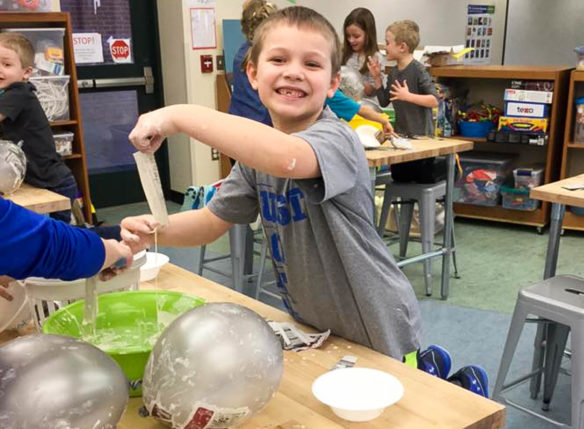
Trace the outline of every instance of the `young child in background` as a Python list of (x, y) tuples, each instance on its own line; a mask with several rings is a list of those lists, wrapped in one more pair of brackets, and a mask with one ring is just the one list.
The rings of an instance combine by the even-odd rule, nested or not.
[(386, 106), (392, 101), (396, 116), (395, 131), (401, 134), (434, 136), (434, 127), (432, 119), (432, 108), (438, 106), (438, 95), (431, 77), (423, 65), (413, 57), (413, 52), (418, 45), (420, 40), (418, 24), (409, 20), (394, 22), (386, 29), (386, 54), (388, 60), (394, 60), (398, 63), (391, 71), (384, 87), (381, 64), (376, 57), (369, 58), (367, 65), (373, 79), (377, 98), (381, 106)]
[[(189, 105), (169, 106), (141, 116), (129, 138), (138, 150), (154, 152), (167, 135), (183, 132), (237, 160), (236, 164), (216, 195), (205, 208), (172, 215), (168, 226), (158, 228), (158, 244), (166, 246), (197, 246), (214, 241), (236, 223), (240, 224), (254, 221), (259, 211), (270, 247), (280, 293), (290, 313), (298, 320), (322, 330), (330, 329), (336, 334), (399, 359), (420, 347), (420, 308), (411, 286), (374, 228), (369, 172), (364, 151), (355, 132), (324, 107), (325, 99), (333, 96), (339, 84), (339, 43), (335, 30), (325, 18), (306, 7), (291, 7), (276, 12), (259, 26), (254, 37), (247, 73), (253, 88), (257, 90), (273, 121), (274, 128), (247, 119), (221, 113), (203, 106)], [(154, 243), (153, 229), (157, 226), (151, 215), (122, 220), (122, 238), (136, 251)]]
[[(420, 40), (418, 24), (410, 20), (394, 22), (387, 28), (385, 37), (387, 60), (396, 60), (397, 64), (391, 71), (384, 87), (381, 65), (377, 59), (372, 57), (368, 61), (367, 65), (374, 81), (377, 98), (381, 106), (387, 106), (390, 102), (393, 104), (396, 118), (395, 127), (396, 133), (408, 136), (434, 136), (434, 126), (432, 118), (432, 108), (438, 106), (438, 95), (434, 84), (423, 64), (413, 58), (413, 52), (418, 45)], [(435, 158), (430, 158), (422, 160), (398, 164), (391, 167), (393, 180), (401, 182), (417, 181), (422, 182), (433, 181), (433, 174), (429, 171), (435, 168)], [(446, 171), (444, 162), (440, 170)]]
[[(0, 118), (2, 124), (3, 138), (15, 142), (23, 141), (22, 148), (27, 158), (27, 166), (25, 178), (25, 182), (37, 187), (50, 190), (65, 196), (73, 201), (77, 192), (77, 184), (71, 171), (66, 165), (56, 150), (55, 144), (48, 120), (34, 92), (35, 88), (28, 80), (32, 72), (34, 56), (34, 49), (30, 42), (22, 35), (18, 33), (7, 32), (0, 34)], [(66, 210), (50, 214), (54, 218), (69, 223), (71, 219), (71, 210)]]
[(364, 88), (362, 98), (375, 106), (379, 106), (376, 96), (376, 90), (373, 78), (368, 70), (367, 62), (368, 58), (374, 58), (380, 63), (382, 79), (384, 76), (383, 72), (385, 61), (378, 49), (375, 20), (373, 15), (369, 9), (359, 7), (353, 10), (349, 14), (345, 19), (343, 26), (344, 39), (342, 53), (342, 65), (359, 75)]

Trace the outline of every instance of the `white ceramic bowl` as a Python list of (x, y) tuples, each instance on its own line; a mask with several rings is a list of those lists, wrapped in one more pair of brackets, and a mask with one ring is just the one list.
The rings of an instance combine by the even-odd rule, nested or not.
[(169, 262), (169, 257), (161, 253), (151, 252), (146, 252), (146, 262), (141, 266), (140, 271), (140, 281), (146, 281), (151, 280), (157, 277), (162, 266)]
[(7, 329), (14, 329), (20, 327), (29, 320), (31, 315), (25, 288), (20, 282), (11, 282), (7, 290), (13, 297), (12, 301), (9, 301), (3, 298), (0, 298), (0, 332), (1, 332)]
[(362, 422), (375, 419), (383, 412), (385, 408), (397, 402), (404, 394), (403, 384), (395, 377), (387, 373), (374, 369), (353, 367), (333, 370), (322, 375), (315, 380), (312, 386), (313, 395), (320, 401), (329, 406), (336, 415), (348, 421)]

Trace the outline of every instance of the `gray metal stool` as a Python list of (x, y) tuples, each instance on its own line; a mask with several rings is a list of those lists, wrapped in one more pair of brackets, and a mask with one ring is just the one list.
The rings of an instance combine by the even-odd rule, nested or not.
[[(559, 426), (577, 429), (584, 429), (584, 287), (584, 279), (569, 274), (553, 277), (523, 289), (519, 293), (506, 341), (493, 393), (493, 399), (521, 410)], [(567, 335), (570, 330), (572, 335), (571, 423), (571, 427), (528, 409), (502, 396), (504, 392), (543, 373), (544, 377), (544, 404), (549, 404), (557, 378), (560, 362), (565, 348)], [(505, 381), (521, 332), (529, 314), (537, 316), (545, 320), (537, 322), (548, 323), (547, 343), (545, 347), (545, 365), (524, 376), (505, 385)]]
[[(232, 279), (232, 287), (236, 290), (243, 293), (244, 282), (259, 275), (253, 273), (253, 255), (254, 233), (248, 224), (236, 224), (228, 232), (229, 236), (230, 250), (228, 254), (207, 258), (205, 257), (206, 251), (206, 245), (200, 246), (200, 254), (196, 269), (198, 274), (202, 275), (204, 269), (208, 270)], [(227, 259), (228, 257), (231, 261), (231, 271), (227, 272), (219, 269), (210, 264), (217, 261)]]
[[(445, 197), (446, 189), (446, 180), (435, 183), (427, 184), (386, 182), (383, 204), (378, 225), (378, 233), (382, 238), (391, 204), (397, 197), (406, 202), (412, 200), (418, 202), (420, 214), (420, 235), (423, 253), (431, 252), (434, 245), (436, 210), (436, 203)], [(402, 258), (406, 257), (411, 222), (413, 214), (413, 204), (402, 204), (398, 218), (398, 227), (400, 246), (399, 256)], [(424, 259), (424, 274), (426, 290), (426, 295), (432, 295), (432, 280), (431, 259)], [(452, 256), (455, 269), (455, 276), (458, 277), (454, 239), (454, 231), (452, 231), (453, 245)]]

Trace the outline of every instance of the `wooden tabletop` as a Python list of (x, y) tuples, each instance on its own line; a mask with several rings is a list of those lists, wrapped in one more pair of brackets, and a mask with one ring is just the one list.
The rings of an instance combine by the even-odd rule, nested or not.
[[(505, 406), (479, 396), (454, 385), (407, 366), (398, 361), (364, 347), (336, 337), (331, 337), (318, 349), (299, 352), (284, 352), (285, 367), (282, 382), (276, 395), (264, 409), (239, 429), (322, 429), (363, 428), (386, 429), (390, 428), (415, 429), (434, 427), (451, 428), (499, 428), (505, 425)], [(356, 366), (374, 368), (393, 374), (405, 385), (405, 395), (398, 403), (388, 408), (379, 418), (367, 423), (351, 423), (335, 416), (329, 408), (314, 398), (311, 392), (312, 381), (330, 369), (346, 354), (358, 357)], [(288, 314), (189, 272), (171, 264), (166, 264), (156, 281), (142, 283), (142, 289), (163, 289), (180, 291), (201, 297), (210, 302), (232, 302), (241, 304), (272, 320), (293, 322)], [(117, 429), (165, 429), (165, 426), (151, 418), (143, 418), (138, 415), (138, 410), (142, 405), (141, 398), (132, 398)]]
[(584, 185), (584, 174), (554, 182), (531, 189), (530, 194), (530, 198), (537, 199), (553, 203), (557, 203), (581, 207), (584, 207), (584, 189), (573, 191), (562, 188), (567, 185), (579, 183)]
[(34, 187), (30, 185), (23, 183), (21, 187), (14, 193), (6, 196), (3, 198), (10, 200), (19, 205), (37, 213), (45, 214), (70, 209), (71, 205), (69, 198), (51, 191)]
[(382, 149), (366, 150), (366, 157), (368, 161), (369, 167), (377, 167), (422, 159), (472, 150), (474, 144), (472, 141), (452, 139), (434, 138), (411, 139), (413, 150), (394, 149), (389, 142), (383, 144)]

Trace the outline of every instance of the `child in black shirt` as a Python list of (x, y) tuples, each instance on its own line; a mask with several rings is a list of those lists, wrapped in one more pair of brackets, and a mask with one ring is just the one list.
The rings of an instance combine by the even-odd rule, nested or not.
[[(34, 93), (36, 89), (28, 80), (32, 72), (34, 57), (34, 49), (31, 43), (20, 33), (0, 33), (0, 116), (3, 138), (15, 142), (23, 141), (22, 148), (27, 158), (27, 167), (25, 182), (37, 187), (47, 189), (70, 198), (72, 203), (77, 193), (77, 184), (71, 171), (66, 165), (56, 150), (55, 144), (48, 120), (39, 101)], [(71, 210), (52, 213), (53, 218), (69, 223), (71, 218)]]

